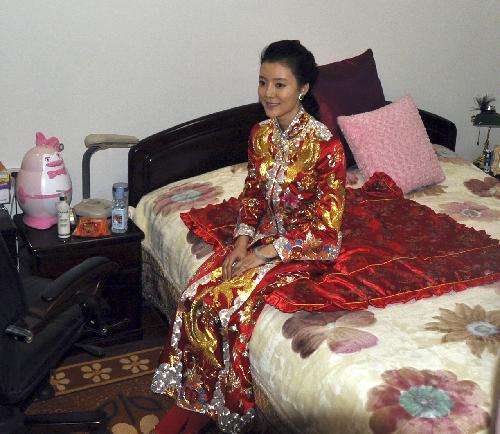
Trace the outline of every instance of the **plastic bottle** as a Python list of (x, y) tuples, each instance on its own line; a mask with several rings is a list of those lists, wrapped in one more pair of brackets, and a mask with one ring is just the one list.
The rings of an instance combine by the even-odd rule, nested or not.
[(69, 238), (71, 234), (70, 219), (69, 213), (70, 211), (70, 207), (66, 200), (64, 193), (60, 193), (59, 201), (56, 205), (57, 213), (57, 222), (58, 238)]
[(111, 218), (112, 221), (111, 226), (111, 231), (114, 233), (126, 233), (128, 226), (128, 183), (114, 183), (113, 186), (113, 196)]

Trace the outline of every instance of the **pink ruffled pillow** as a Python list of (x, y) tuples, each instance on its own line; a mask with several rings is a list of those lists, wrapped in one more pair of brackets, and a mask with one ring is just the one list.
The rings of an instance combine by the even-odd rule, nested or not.
[(410, 96), (405, 96), (399, 100), (373, 111), (349, 116), (339, 116), (337, 121), (352, 151), (357, 164), (364, 178), (368, 179), (376, 172), (383, 172), (390, 176), (406, 194), (418, 188), (440, 182), (446, 178), (431, 144), (417, 108)]

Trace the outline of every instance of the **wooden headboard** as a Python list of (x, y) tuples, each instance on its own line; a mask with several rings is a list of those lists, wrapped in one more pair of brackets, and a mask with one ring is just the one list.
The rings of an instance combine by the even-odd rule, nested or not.
[(131, 206), (136, 206), (140, 198), (145, 194), (164, 185), (177, 180), (190, 177), (222, 167), (247, 161), (247, 149), (249, 133), (254, 124), (266, 118), (265, 114), (260, 104), (255, 103), (226, 110), (196, 119), (173, 127), (142, 140), (129, 150), (128, 160), (129, 202)]
[[(128, 161), (129, 203), (135, 207), (142, 196), (168, 183), (194, 176), (223, 167), (247, 161), (247, 149), (249, 133), (254, 124), (266, 118), (265, 114), (260, 104), (254, 103), (233, 108), (205, 116), (173, 127), (143, 139), (129, 150)], [(432, 143), (443, 145), (454, 150), (456, 138), (456, 128), (453, 123), (439, 116), (420, 110), (421, 116)]]

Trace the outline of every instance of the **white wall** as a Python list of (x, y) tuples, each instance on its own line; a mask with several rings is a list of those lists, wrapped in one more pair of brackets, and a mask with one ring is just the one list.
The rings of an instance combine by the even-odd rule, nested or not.
[[(65, 145), (64, 157), (73, 180), (75, 204), (81, 199), (81, 158), (84, 152), (83, 139), (88, 133), (109, 132), (135, 135), (142, 138), (186, 120), (223, 109), (255, 101), (259, 52), (267, 43), (286, 38), (299, 39), (314, 52), (320, 65), (356, 55), (372, 47), (386, 97), (393, 100), (405, 94), (411, 94), (419, 106), (451, 119), (458, 127), (458, 152), (471, 159), (481, 152), (476, 146), (476, 131), (469, 123), (474, 96), (490, 93), (500, 99), (500, 2), (496, 0), (317, 0), (180, 0), (85, 0), (0, 0), (0, 159), (10, 167), (19, 167), (24, 153), (34, 145), (35, 131), (58, 136)], [(107, 150), (94, 155), (91, 166), (92, 174), (91, 193), (93, 197), (110, 197), (112, 182), (127, 180), (126, 150)], [(500, 143), (500, 132), (492, 133), (492, 143)]]

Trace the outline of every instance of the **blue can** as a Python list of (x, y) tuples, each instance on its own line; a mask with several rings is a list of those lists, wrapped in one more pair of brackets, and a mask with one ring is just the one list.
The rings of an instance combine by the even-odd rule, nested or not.
[(492, 151), (488, 149), (487, 148), (484, 152), (484, 160), (483, 171), (487, 173), (489, 173), (491, 169), (492, 155)]

